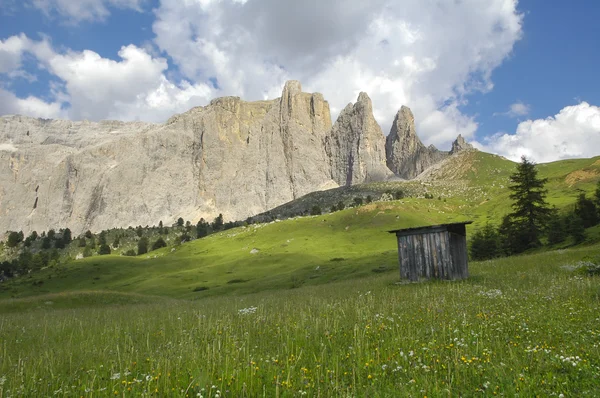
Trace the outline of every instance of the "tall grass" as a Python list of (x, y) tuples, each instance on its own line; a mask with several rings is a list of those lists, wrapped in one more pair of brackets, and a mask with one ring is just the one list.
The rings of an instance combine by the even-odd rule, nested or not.
[[(109, 295), (89, 293), (74, 309), (64, 305), (75, 300), (57, 295), (44, 298), (0, 301), (0, 397), (31, 396), (89, 397), (104, 396), (250, 397), (261, 396), (472, 396), (479, 395), (560, 396), (597, 396), (600, 373), (600, 280), (577, 273), (576, 262), (597, 249), (555, 252), (471, 264), (471, 279), (460, 282), (429, 282), (417, 284), (397, 284), (396, 273), (381, 274), (364, 279), (235, 297), (222, 297), (193, 301), (131, 297), (139, 304), (128, 304), (124, 295), (112, 300)], [(20, 313), (9, 313), (17, 305)]]

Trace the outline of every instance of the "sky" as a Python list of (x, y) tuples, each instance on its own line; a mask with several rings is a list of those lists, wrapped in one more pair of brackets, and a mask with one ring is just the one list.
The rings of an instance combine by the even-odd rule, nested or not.
[(164, 122), (171, 116), (221, 96), (236, 95), (248, 100), (277, 99), (286, 80), (299, 80), (307, 92), (322, 92), (330, 104), (333, 118), (350, 102), (355, 102), (361, 90), (368, 93), (373, 102), (374, 114), (386, 135), (400, 106), (409, 106), (415, 115), (417, 132), (425, 144), (447, 150), (459, 133), (478, 148), (516, 160), (525, 155), (537, 162), (600, 155), (600, 23), (600, 2), (593, 0), (564, 1), (550, 0), (303, 0), (0, 0), (0, 115), (17, 114), (46, 118)]

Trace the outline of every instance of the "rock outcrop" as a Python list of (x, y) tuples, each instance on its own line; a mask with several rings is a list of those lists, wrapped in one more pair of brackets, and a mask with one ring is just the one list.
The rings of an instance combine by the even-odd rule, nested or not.
[(74, 233), (133, 225), (155, 225), (161, 220), (168, 223), (180, 216), (195, 222), (201, 217), (211, 219), (221, 212), (227, 220), (238, 220), (262, 212), (313, 191), (338, 186), (330, 178), (331, 173), (323, 145), (324, 138), (331, 128), (330, 107), (321, 94), (302, 93), (298, 82), (288, 82), (280, 99), (271, 101), (245, 102), (236, 97), (218, 98), (205, 107), (199, 107), (173, 117), (164, 125), (140, 123), (48, 121), (17, 116), (0, 118), (0, 230), (44, 231), (51, 228), (70, 227)]
[[(20, 116), (0, 117), (0, 234), (8, 230), (39, 231), (68, 227), (76, 234), (88, 229), (95, 231), (111, 228), (174, 222), (179, 217), (195, 222), (202, 217), (210, 220), (221, 212), (226, 220), (240, 220), (266, 211), (314, 191), (348, 185), (384, 180), (397, 175), (404, 178), (413, 178), (428, 167), (449, 155), (432, 147), (426, 148), (417, 137), (412, 113), (404, 106), (398, 113), (387, 141), (374, 117), (371, 99), (364, 93), (360, 94), (356, 103), (347, 105), (332, 127), (329, 105), (319, 93), (304, 93), (299, 82), (291, 81), (285, 85), (281, 98), (269, 101), (246, 102), (237, 97), (217, 98), (205, 107), (198, 107), (171, 118), (164, 124), (106, 121), (96, 123), (37, 119)], [(470, 148), (460, 135), (453, 145), (451, 153)]]
[(386, 152), (387, 166), (398, 176), (405, 179), (411, 179), (422, 173), (425, 169), (447, 157), (449, 153), (440, 151), (432, 145), (426, 148), (416, 134), (414, 115), (408, 107), (402, 106), (396, 115), (389, 134), (386, 140)]
[(340, 114), (325, 142), (325, 147), (331, 166), (332, 179), (340, 185), (351, 185), (384, 180), (394, 175), (386, 166), (385, 153), (385, 138), (380, 127), (373, 116), (372, 102), (366, 93), (361, 92), (355, 104), (348, 104)]
[(457, 138), (452, 144), (452, 146), (450, 152), (451, 155), (455, 154), (462, 151), (469, 150), (473, 150), (474, 148), (473, 146), (465, 141), (461, 134), (459, 134)]

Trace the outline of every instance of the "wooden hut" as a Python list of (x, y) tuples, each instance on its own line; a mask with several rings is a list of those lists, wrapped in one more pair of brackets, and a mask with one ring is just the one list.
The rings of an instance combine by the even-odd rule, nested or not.
[(398, 252), (400, 267), (400, 278), (412, 281), (417, 281), (421, 278), (429, 279), (433, 278), (450, 280), (459, 279), (464, 279), (468, 277), (468, 257), (466, 241), (466, 225), (472, 223), (472, 221), (411, 228), (389, 231), (396, 234), (398, 243)]

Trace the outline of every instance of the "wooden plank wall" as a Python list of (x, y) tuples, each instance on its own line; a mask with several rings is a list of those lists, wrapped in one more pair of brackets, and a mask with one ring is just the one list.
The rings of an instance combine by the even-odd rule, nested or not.
[(417, 281), (421, 278), (452, 279), (462, 279), (468, 277), (466, 240), (464, 236), (446, 231), (435, 231), (430, 233), (397, 236), (398, 242), (398, 252), (400, 267), (400, 278), (412, 281)]
[(450, 237), (450, 244), (452, 260), (453, 264), (455, 264), (455, 274), (453, 279), (464, 279), (468, 278), (468, 255), (466, 241), (466, 237), (458, 234), (453, 233), (449, 233)]

